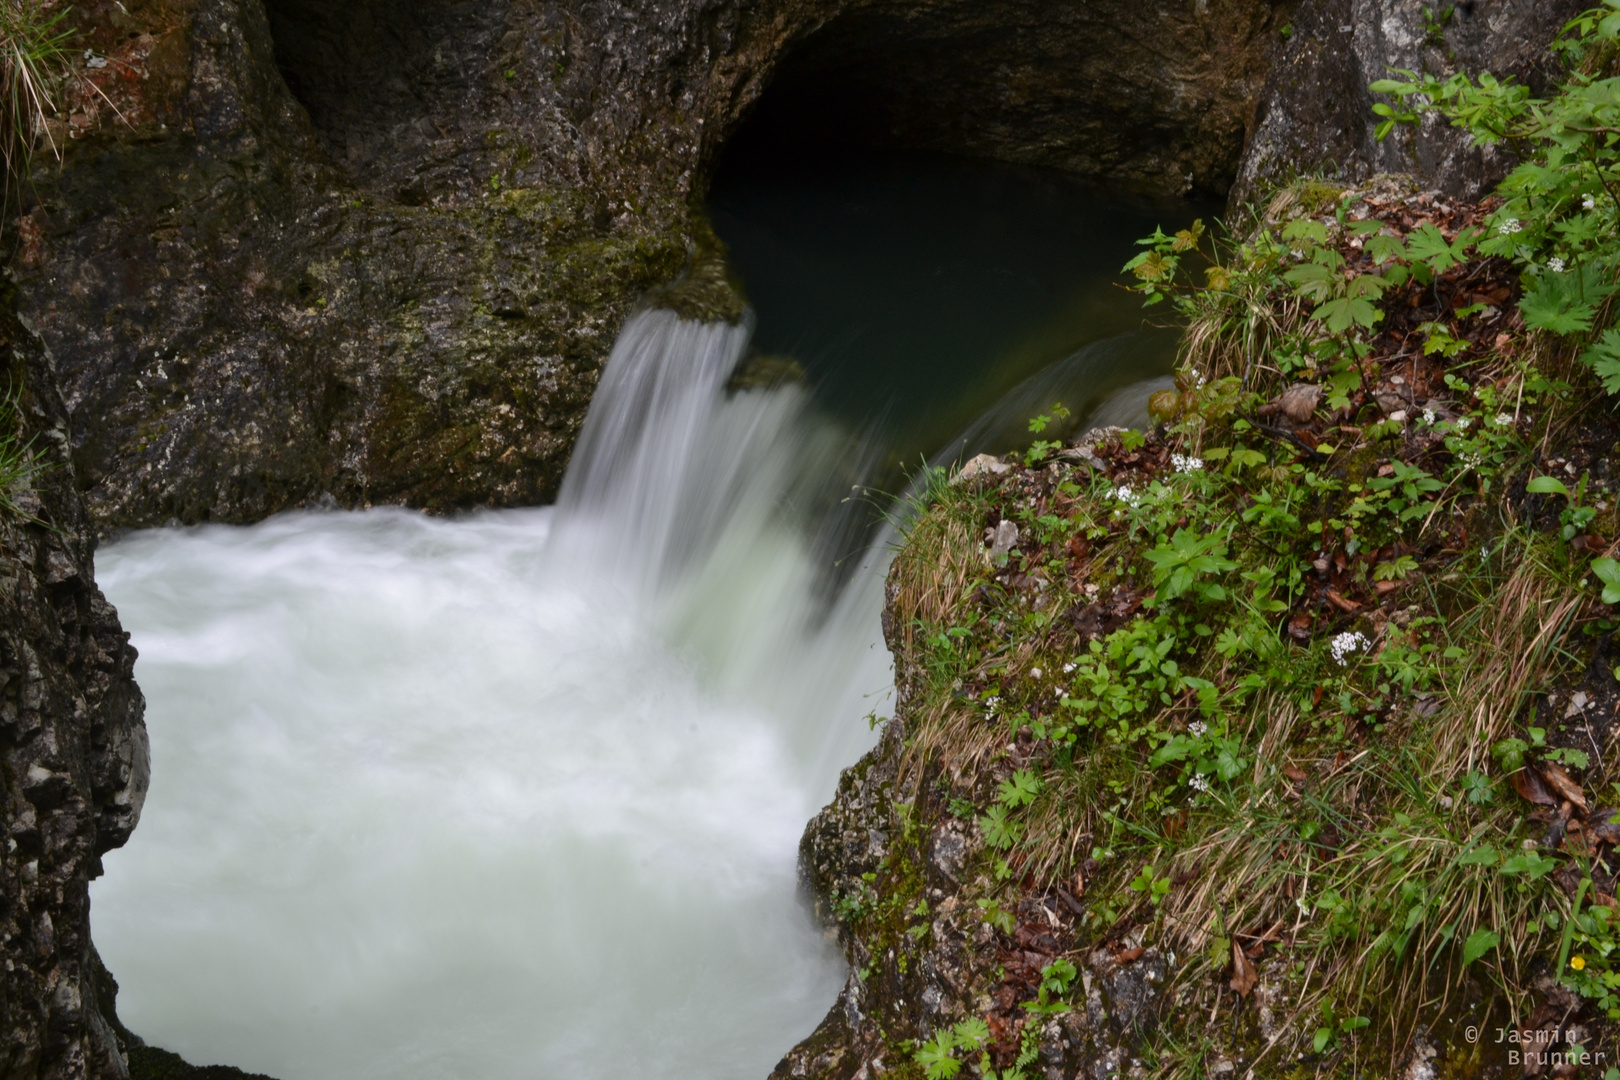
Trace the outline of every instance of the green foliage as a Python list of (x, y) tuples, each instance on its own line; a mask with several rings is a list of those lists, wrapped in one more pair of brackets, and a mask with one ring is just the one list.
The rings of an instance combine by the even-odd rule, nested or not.
[(43, 140), (53, 153), (60, 152), (50, 135), (47, 121), (55, 112), (61, 84), (69, 69), (70, 43), (75, 33), (64, 21), (70, 9), (64, 6), (52, 8), (35, 0), (0, 0), (0, 214), (9, 210), (16, 203), (21, 183), (28, 175), (33, 154)]
[(1042, 784), (1038, 776), (1032, 770), (1022, 769), (1015, 772), (1011, 779), (1000, 783), (999, 800), (1008, 808), (1013, 809), (1025, 806), (1032, 802), (1041, 789)]
[(1580, 356), (1582, 361), (1593, 369), (1600, 379), (1606, 391), (1611, 394), (1620, 394), (1620, 328), (1609, 328)]
[[(1591, 75), (1588, 60), (1613, 48), (1620, 35), (1620, 0), (1608, 0), (1568, 24), (1557, 46), (1566, 64), (1566, 78), (1549, 98), (1535, 98), (1525, 86), (1484, 73), (1475, 79), (1462, 72), (1445, 78), (1403, 70), (1371, 87), (1394, 100), (1374, 107), (1382, 119), (1376, 134), (1382, 140), (1400, 123), (1415, 123), (1424, 115), (1436, 112), (1470, 133), (1479, 145), (1507, 143), (1521, 163), (1497, 188), (1504, 201), (1477, 242), (1480, 253), (1512, 258), (1524, 271), (1524, 290), (1520, 305), (1527, 327), (1577, 339), (1605, 330), (1581, 355), (1611, 393), (1620, 392), (1620, 340), (1601, 323), (1608, 318), (1606, 302), (1620, 284), (1620, 78)], [(1440, 254), (1433, 237), (1427, 237), (1423, 249)]]
[(17, 506), (17, 498), (47, 466), (30, 441), (24, 441), (22, 437), (19, 389), (13, 387), (12, 391), (0, 396), (0, 522), (37, 520)]
[[(1055, 422), (1060, 423), (1070, 417), (1071, 412), (1059, 401), (1053, 405), (1051, 415), (1041, 414), (1031, 419), (1028, 424), (1028, 430), (1033, 434), (1043, 433), (1048, 426)], [(1061, 447), (1061, 440), (1035, 440), (1025, 454), (1025, 465), (1032, 465), (1046, 457), (1050, 452)]]
[(936, 1032), (934, 1036), (917, 1047), (913, 1054), (913, 1060), (924, 1067), (928, 1080), (949, 1080), (961, 1070), (964, 1061), (956, 1056), (957, 1051), (975, 1052), (981, 1050), (989, 1040), (989, 1026), (980, 1018), (970, 1018), (959, 1022), (952, 1027)]
[(1199, 536), (1183, 528), (1176, 531), (1169, 541), (1147, 552), (1145, 556), (1154, 568), (1154, 579), (1160, 600), (1172, 600), (1183, 595), (1196, 586), (1198, 595), (1206, 600), (1219, 601), (1226, 599), (1226, 591), (1221, 585), (1199, 580), (1237, 569), (1238, 563), (1225, 557), (1228, 549), (1223, 537), (1218, 535)]
[(1156, 876), (1153, 866), (1145, 866), (1127, 886), (1132, 890), (1143, 894), (1156, 907), (1169, 893), (1172, 886), (1171, 879), (1167, 876)]
[(1592, 560), (1590, 569), (1602, 584), (1602, 602), (1606, 604), (1620, 603), (1620, 563), (1608, 556)]
[(1463, 961), (1465, 965), (1471, 964), (1499, 945), (1501, 940), (1500, 934), (1488, 929), (1480, 929), (1469, 935), (1464, 944)]
[(1331, 1006), (1325, 1003), (1323, 1010), (1325, 1025), (1316, 1029), (1312, 1046), (1315, 1053), (1321, 1054), (1333, 1048), (1345, 1037), (1370, 1025), (1370, 1018), (1363, 1016), (1350, 1017), (1341, 1019), (1337, 1018)]

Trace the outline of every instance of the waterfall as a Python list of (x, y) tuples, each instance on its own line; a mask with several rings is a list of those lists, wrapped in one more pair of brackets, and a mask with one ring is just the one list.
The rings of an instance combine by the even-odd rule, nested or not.
[(153, 744), (154, 778), (142, 825), (93, 888), (95, 939), (121, 984), (120, 1015), (132, 1030), (199, 1063), (225, 1062), (287, 1080), (332, 1078), (759, 1077), (821, 1018), (842, 979), (842, 961), (796, 897), (795, 846), (805, 822), (873, 737), (863, 717), (886, 712), (891, 675), (877, 626), (886, 549), (833, 576), (819, 562), (862, 443), (820, 416), (800, 385), (728, 394), (725, 384), (747, 344), (748, 327), (688, 324), (657, 310), (630, 319), (608, 363), (557, 507), (436, 519), (401, 510), (285, 514), (250, 528), (207, 527), (139, 532), (103, 550), (100, 579), (135, 637)]
[[(893, 678), (878, 627), (891, 532), (860, 548), (876, 509), (852, 495), (875, 447), (822, 415), (803, 385), (733, 392), (726, 387), (748, 344), (749, 326), (699, 325), (651, 310), (630, 318), (613, 349), (556, 507), (438, 519), (398, 509), (284, 514), (251, 528), (207, 527), (139, 532), (103, 550), (100, 578), (138, 646), (155, 766), (143, 823), (93, 887), (95, 940), (121, 984), (119, 1013), (131, 1030), (198, 1063), (224, 1062), (286, 1080), (532, 1080), (557, 1077), (759, 1078), (822, 1017), (843, 977), (842, 961), (796, 897), (796, 840), (838, 776), (875, 739), (864, 717), (887, 714)], [(1050, 378), (1025, 385), (958, 441), (964, 454), (995, 442), (1062, 386), (1084, 386), (1128, 341), (1085, 349)]]

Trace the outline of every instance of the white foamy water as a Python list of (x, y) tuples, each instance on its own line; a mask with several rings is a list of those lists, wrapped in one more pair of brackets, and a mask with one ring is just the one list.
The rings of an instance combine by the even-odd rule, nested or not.
[[(153, 779), (140, 827), (92, 888), (94, 939), (121, 985), (119, 1015), (134, 1032), (199, 1064), (228, 1063), (286, 1080), (586, 1080), (624, 1077), (757, 1080), (825, 1014), (844, 975), (841, 959), (796, 897), (796, 845), (805, 822), (830, 795), (837, 773), (873, 742), (865, 716), (888, 712), (892, 671), (878, 631), (887, 540), (881, 535), (859, 565), (828, 572), (862, 447), (817, 415), (799, 386), (727, 395), (723, 387), (747, 344), (747, 327), (696, 326), (657, 311), (632, 318), (616, 343), (557, 507), (442, 520), (400, 510), (282, 515), (255, 527), (146, 531), (102, 549), (97, 575), (141, 651), (136, 674), (147, 696)], [(1031, 381), (958, 442), (968, 454), (1054, 395), (1057, 382)], [(1061, 377), (1084, 389), (1111, 343), (1065, 361)]]
[(805, 822), (871, 739), (864, 715), (887, 710), (890, 668), (877, 636), (882, 551), (832, 600), (817, 566), (805, 510), (849, 444), (812, 415), (799, 388), (726, 396), (722, 388), (746, 341), (746, 329), (692, 326), (658, 312), (631, 320), (611, 359), (558, 508), (436, 520), (405, 511), (287, 514), (251, 528), (213, 527), (140, 533), (102, 550), (98, 578), (135, 638), (152, 742), (153, 782), (140, 827), (92, 889), (94, 938), (121, 985), (119, 1015), (134, 1032), (197, 1063), (225, 1062), (288, 1080), (345, 1078), (760, 1077), (822, 1017), (844, 975), (840, 958), (796, 898), (795, 848)]

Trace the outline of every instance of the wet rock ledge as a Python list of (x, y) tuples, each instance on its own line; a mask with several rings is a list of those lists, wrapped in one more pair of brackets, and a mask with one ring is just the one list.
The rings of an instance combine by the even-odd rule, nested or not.
[(0, 430), (0, 439), (35, 448), (36, 470), (0, 495), (0, 813), (6, 831), (0, 849), (0, 1044), (5, 1076), (51, 1078), (124, 1075), (110, 999), (113, 989), (90, 940), (88, 882), (101, 873), (100, 855), (126, 842), (140, 815), (149, 775), (144, 700), (131, 675), (135, 656), (114, 610), (93, 583), (94, 532), (74, 485), (68, 454), (67, 416), (53, 384), (48, 354), (9, 309), (9, 296), (0, 295), (0, 355), (5, 385), (18, 403), (19, 430)]

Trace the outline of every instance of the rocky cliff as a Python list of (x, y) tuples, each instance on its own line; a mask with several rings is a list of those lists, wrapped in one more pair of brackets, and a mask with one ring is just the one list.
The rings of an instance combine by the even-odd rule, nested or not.
[[(131, 676), (135, 652), (93, 579), (94, 531), (73, 483), (66, 413), (55, 389), (47, 353), (10, 311), (8, 297), (0, 297), (0, 358), (21, 430), (0, 429), (0, 439), (33, 448), (35, 468), (0, 495), (0, 797), (6, 836), (0, 852), (0, 954), (6, 971), (0, 982), (0, 1044), (6, 1076), (51, 1078), (124, 1076), (125, 1069), (112, 1028), (111, 980), (102, 969), (90, 939), (88, 882), (100, 873), (100, 855), (126, 842), (139, 817), (149, 775), (143, 699)], [(6, 407), (0, 421), (10, 426), (12, 410)]]
[(1379, 172), (1408, 172), (1455, 198), (1479, 199), (1512, 165), (1504, 151), (1475, 147), (1466, 133), (1432, 117), (1416, 128), (1401, 127), (1384, 142), (1376, 141), (1370, 84), (1401, 69), (1447, 75), (1462, 71), (1512, 77), (1542, 92), (1556, 72), (1548, 46), (1563, 24), (1588, 5), (1582, 0), (1468, 0), (1444, 4), (1427, 0), (1302, 0), (1268, 78), (1255, 129), (1232, 194), (1237, 201), (1253, 197), (1264, 183), (1318, 171), (1345, 182), (1359, 181)]
[(1547, 41), (1578, 0), (1476, 0), (1435, 10), (1416, 0), (1160, 0), (1147, 3), (930, 0), (668, 0), (629, 8), (570, 0), (321, 4), (310, 0), (96, 0), (71, 12), (87, 45), (75, 102), (57, 129), (70, 148), (65, 168), (42, 174), (21, 231), (22, 306), (58, 356), (78, 469), (92, 514), (104, 528), (206, 520), (247, 521), (312, 500), (434, 507), (530, 504), (552, 498), (616, 327), (635, 300), (679, 273), (704, 231), (692, 210), (720, 153), (746, 116), (792, 140), (830, 126), (843, 136), (1076, 170), (1164, 190), (1249, 195), (1266, 182), (1322, 167), (1353, 177), (1396, 167), (1421, 172), (1449, 191), (1472, 195), (1507, 166), (1435, 125), (1379, 145), (1371, 137), (1366, 84), (1393, 66), (1544, 76)]
[(59, 130), (70, 147), (65, 168), (38, 176), (37, 202), (22, 221), (23, 308), (57, 354), (80, 476), (92, 514), (105, 527), (208, 520), (245, 521), (328, 495), (344, 506), (386, 501), (437, 508), (538, 503), (552, 496), (619, 320), (638, 297), (679, 273), (702, 230), (691, 209), (724, 142), (769, 85), (786, 108), (813, 99), (883, 141), (1093, 172), (1159, 188), (1221, 192), (1232, 180), (1285, 5), (1266, 0), (1107, 2), (820, 0), (675, 0), (627, 7), (538, 1), (322, 4), (306, 0), (99, 0), (73, 8), (89, 52), (78, 61), (85, 80)]

